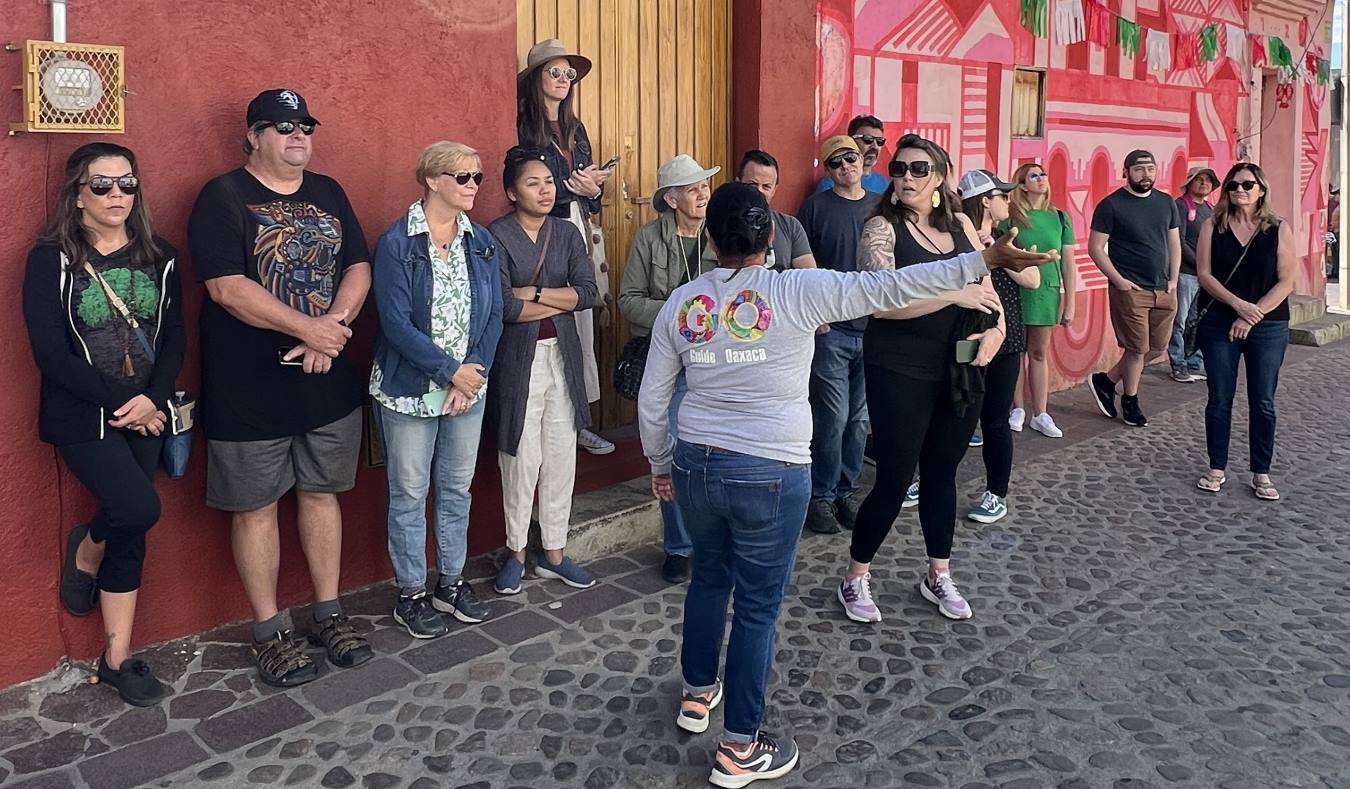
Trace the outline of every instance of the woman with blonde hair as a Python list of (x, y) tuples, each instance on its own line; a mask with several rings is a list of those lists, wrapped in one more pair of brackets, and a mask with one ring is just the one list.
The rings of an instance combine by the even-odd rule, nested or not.
[[(470, 623), (483, 621), (489, 614), (461, 573), (466, 558), (470, 492), (478, 451), (488, 377), (502, 331), (503, 302), (500, 286), (500, 250), (488, 230), (467, 218), (483, 179), (478, 152), (460, 143), (436, 142), (422, 152), (414, 174), (424, 194), (381, 235), (374, 257), (373, 284), (380, 324), (370, 385), (384, 439), (388, 490), (388, 547), (399, 590), (393, 616), (414, 638), (433, 638), (448, 632), (438, 610)], [(427, 596), (426, 502), (433, 479), (435, 484), (434, 529), (439, 575), (433, 595)]]
[[(1026, 249), (1060, 251), (1059, 260), (1040, 266), (1040, 287), (1022, 290), (1022, 304), (1026, 335), (1026, 378), (1031, 395), (1031, 427), (1047, 437), (1059, 438), (1064, 435), (1048, 413), (1048, 393), (1049, 387), (1048, 354), (1052, 331), (1056, 325), (1068, 326), (1074, 321), (1077, 280), (1073, 251), (1076, 242), (1071, 221), (1064, 212), (1054, 207), (1048, 173), (1040, 164), (1030, 163), (1021, 165), (1014, 173), (1008, 221), (1004, 226), (1018, 228), (1018, 245)], [(1019, 386), (1015, 389), (1014, 408), (1008, 417), (1011, 429), (1020, 433), (1027, 420), (1023, 387)]]

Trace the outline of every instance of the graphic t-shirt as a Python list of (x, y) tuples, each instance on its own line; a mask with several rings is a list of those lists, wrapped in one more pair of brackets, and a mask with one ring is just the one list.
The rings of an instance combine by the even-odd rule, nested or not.
[[(289, 196), (273, 192), (242, 168), (211, 180), (200, 192), (189, 222), (189, 239), (195, 273), (200, 281), (240, 274), (258, 283), (282, 303), (312, 318), (328, 313), (347, 267), (370, 261), (366, 241), (346, 195), (334, 179), (306, 171), (301, 187)], [(203, 395), (201, 399), (202, 421), (209, 440), (252, 441), (299, 435), (342, 418), (361, 404), (363, 384), (345, 353), (335, 359), (328, 374), (306, 374), (301, 367), (280, 364), (279, 355), (299, 344), (295, 337), (245, 324), (209, 298), (203, 300), (201, 323)]]
[[(100, 283), (81, 266), (71, 273), (73, 283), (71, 313), (77, 332), (87, 345), (93, 366), (107, 376), (140, 388), (148, 385), (154, 366), (132, 329), (109, 301)], [(91, 250), (88, 261), (134, 316), (148, 342), (153, 345), (156, 336), (160, 290), (153, 265), (141, 267), (133, 265), (129, 245), (105, 256)]]
[(1179, 213), (1173, 199), (1165, 193), (1155, 190), (1145, 197), (1132, 194), (1122, 187), (1098, 203), (1092, 218), (1091, 230), (1108, 235), (1107, 249), (1109, 260), (1122, 276), (1143, 289), (1166, 290), (1170, 276), (1170, 260), (1168, 246), (1168, 231), (1179, 228)]

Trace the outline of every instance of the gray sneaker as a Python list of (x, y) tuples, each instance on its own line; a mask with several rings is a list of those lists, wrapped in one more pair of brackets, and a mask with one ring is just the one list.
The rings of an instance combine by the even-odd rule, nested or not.
[(926, 570), (919, 586), (920, 595), (937, 606), (941, 614), (947, 618), (960, 620), (972, 618), (973, 613), (971, 607), (960, 593), (956, 585), (948, 573), (939, 574), (935, 580), (931, 582)]
[(1005, 517), (1008, 512), (1005, 499), (987, 490), (983, 496), (981, 502), (968, 513), (968, 518), (973, 521), (988, 524), (992, 524)]

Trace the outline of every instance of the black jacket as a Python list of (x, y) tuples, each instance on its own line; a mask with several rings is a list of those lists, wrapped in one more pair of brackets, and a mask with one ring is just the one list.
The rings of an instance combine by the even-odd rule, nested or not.
[(73, 276), (66, 268), (67, 259), (56, 245), (38, 244), (28, 256), (22, 295), (22, 308), (34, 357), (41, 374), (39, 409), (39, 437), (48, 444), (63, 445), (104, 439), (112, 413), (138, 395), (145, 395), (167, 410), (174, 394), (174, 385), (183, 361), (186, 342), (181, 310), (181, 292), (174, 248), (157, 238), (162, 255), (155, 268), (160, 291), (158, 327), (152, 339), (156, 361), (146, 390), (109, 377), (93, 366), (82, 338), (77, 333), (72, 315)]
[[(570, 205), (575, 200), (579, 201), (589, 215), (597, 214), (601, 209), (601, 199), (580, 197), (571, 192), (565, 183), (570, 176), (570, 171), (567, 160), (560, 148), (546, 140), (542, 145), (530, 140), (527, 129), (518, 122), (518, 140), (520, 145), (540, 148), (545, 156), (545, 161), (554, 179), (556, 190), (555, 207), (550, 214), (566, 220), (570, 214)], [(595, 163), (590, 141), (584, 124), (578, 121), (571, 152), (572, 158), (572, 169), (583, 169)]]

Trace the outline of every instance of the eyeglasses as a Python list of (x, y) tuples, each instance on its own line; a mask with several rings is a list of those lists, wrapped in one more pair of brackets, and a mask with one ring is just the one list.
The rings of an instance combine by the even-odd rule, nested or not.
[(859, 161), (860, 157), (858, 153), (854, 152), (850, 152), (828, 159), (825, 163), (826, 169), (837, 169), (843, 166), (844, 163), (855, 164)]
[(104, 196), (110, 193), (115, 184), (123, 194), (135, 195), (139, 188), (139, 178), (134, 175), (125, 175), (115, 178), (107, 176), (96, 175), (91, 177), (86, 181), (81, 182), (81, 186), (87, 186), (92, 194), (99, 196)]
[(268, 124), (278, 132), (281, 136), (290, 136), (297, 128), (306, 136), (313, 136), (316, 126), (312, 123), (289, 121), (281, 121)]
[(1025, 181), (1042, 181), (1047, 179), (1048, 175), (1045, 173), (1036, 173), (1032, 174), (1025, 175)]
[(443, 172), (440, 174), (454, 179), (461, 186), (467, 185), (471, 179), (475, 185), (481, 185), (484, 177), (482, 172), (461, 172), (457, 173)]
[(578, 73), (575, 69), (570, 67), (565, 69), (560, 67), (555, 66), (547, 69), (545, 72), (550, 78), (557, 79), (564, 76), (568, 82), (572, 82), (577, 81)]
[(880, 147), (884, 146), (886, 140), (883, 136), (860, 135), (854, 135), (853, 139), (865, 144)]
[(1252, 191), (1260, 185), (1256, 180), (1246, 180), (1244, 181), (1230, 181), (1226, 186), (1227, 192), (1236, 192), (1239, 188), (1245, 191)]
[(920, 161), (908, 162), (900, 160), (894, 160), (889, 163), (888, 169), (890, 178), (903, 178), (908, 174), (917, 179), (926, 178), (931, 174), (931, 163), (926, 161)]

